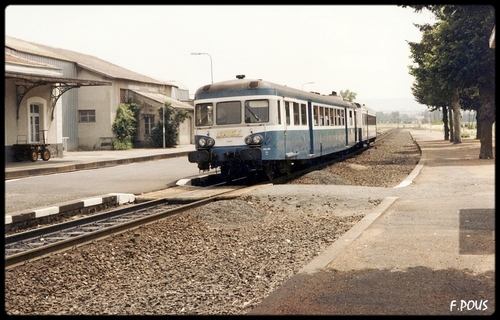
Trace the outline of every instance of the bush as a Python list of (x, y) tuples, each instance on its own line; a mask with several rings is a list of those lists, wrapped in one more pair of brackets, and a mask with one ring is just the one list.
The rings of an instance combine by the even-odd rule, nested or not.
[(173, 108), (170, 103), (165, 103), (164, 108), (158, 108), (159, 116), (159, 120), (156, 124), (151, 133), (151, 138), (153, 147), (159, 148), (163, 148), (163, 109), (165, 109), (165, 148), (171, 148), (175, 147), (178, 143), (178, 130), (179, 126), (185, 119), (189, 117), (189, 113), (185, 110)]
[(114, 140), (112, 144), (114, 150), (127, 150), (132, 149), (132, 143), (129, 139), (128, 141), (124, 140)]
[(137, 110), (141, 107), (135, 104), (121, 104), (117, 110), (116, 118), (112, 125), (112, 130), (115, 134), (117, 139), (113, 143), (113, 148), (116, 150), (126, 150), (132, 148), (132, 137), (135, 135), (137, 122), (136, 116)]

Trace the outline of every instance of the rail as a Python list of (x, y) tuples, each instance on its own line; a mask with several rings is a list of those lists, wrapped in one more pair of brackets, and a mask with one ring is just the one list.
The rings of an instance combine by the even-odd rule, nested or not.
[(9, 269), (32, 260), (36, 260), (55, 253), (62, 252), (66, 250), (133, 229), (184, 211), (218, 200), (222, 194), (226, 194), (244, 187), (235, 187), (219, 192), (214, 192), (205, 188), (197, 188), (201, 194), (205, 191), (205, 195), (193, 196), (193, 190), (186, 192), (191, 194), (191, 202), (181, 195), (176, 196), (183, 199), (178, 202), (172, 199), (162, 198), (141, 203), (133, 206), (106, 212), (54, 225), (5, 236), (5, 270)]

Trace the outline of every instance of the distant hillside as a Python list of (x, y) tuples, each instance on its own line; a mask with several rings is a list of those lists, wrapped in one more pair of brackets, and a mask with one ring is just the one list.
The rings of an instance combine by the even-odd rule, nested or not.
[(356, 102), (364, 104), (368, 107), (373, 109), (378, 112), (391, 113), (398, 110), (400, 114), (418, 115), (429, 109), (425, 106), (418, 103), (412, 98), (389, 98), (387, 99), (366, 99), (362, 101), (360, 99)]

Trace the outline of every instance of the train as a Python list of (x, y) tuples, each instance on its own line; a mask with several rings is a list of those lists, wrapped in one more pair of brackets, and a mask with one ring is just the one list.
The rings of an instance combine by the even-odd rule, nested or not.
[(302, 168), (320, 163), (327, 158), (346, 154), (374, 142), (377, 136), (376, 119), (376, 112), (363, 104), (347, 101), (333, 92), (327, 95), (302, 90), (259, 79), (248, 79), (243, 75), (237, 75), (235, 79), (208, 84), (196, 90), (194, 98), (194, 144), (196, 150), (188, 153), (188, 162), (197, 164), (200, 171), (217, 170), (225, 180), (265, 173), (269, 179), (292, 172), (296, 168)]

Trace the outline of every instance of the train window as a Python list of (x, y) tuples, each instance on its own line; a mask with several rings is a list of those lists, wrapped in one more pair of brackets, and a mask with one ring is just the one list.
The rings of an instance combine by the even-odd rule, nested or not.
[(316, 127), (319, 123), (318, 106), (316, 105), (313, 106), (314, 120), (314, 124)]
[(352, 127), (353, 125), (353, 114), (351, 109), (349, 112), (349, 123)]
[(368, 125), (376, 125), (376, 117), (372, 115), (368, 115), (368, 120), (367, 118)]
[(330, 125), (332, 126), (335, 125), (334, 118), (335, 118), (334, 113), (335, 109), (331, 108), (329, 110)]
[(220, 102), (216, 104), (216, 118), (217, 116), (216, 123), (217, 125), (232, 124), (241, 124), (241, 101), (229, 101), (227, 102)]
[(212, 103), (205, 103), (203, 104), (197, 104), (195, 108), (195, 120), (196, 118), (195, 125), (198, 126), (206, 126), (213, 125), (213, 107)]
[(286, 125), (290, 125), (290, 109), (289, 102), (287, 101), (285, 101), (285, 113), (286, 121)]
[(299, 113), (299, 104), (297, 102), (293, 102), (293, 117), (294, 125), (298, 125), (300, 124)]
[(344, 110), (340, 110), (340, 125), (344, 126), (345, 124), (345, 114)]
[(320, 123), (321, 126), (325, 125), (324, 118), (324, 107), (320, 107), (319, 109)]
[(269, 100), (246, 100), (245, 103), (245, 123), (268, 122), (269, 120)]
[(307, 125), (307, 108), (306, 104), (301, 104), (301, 124), (303, 125)]

